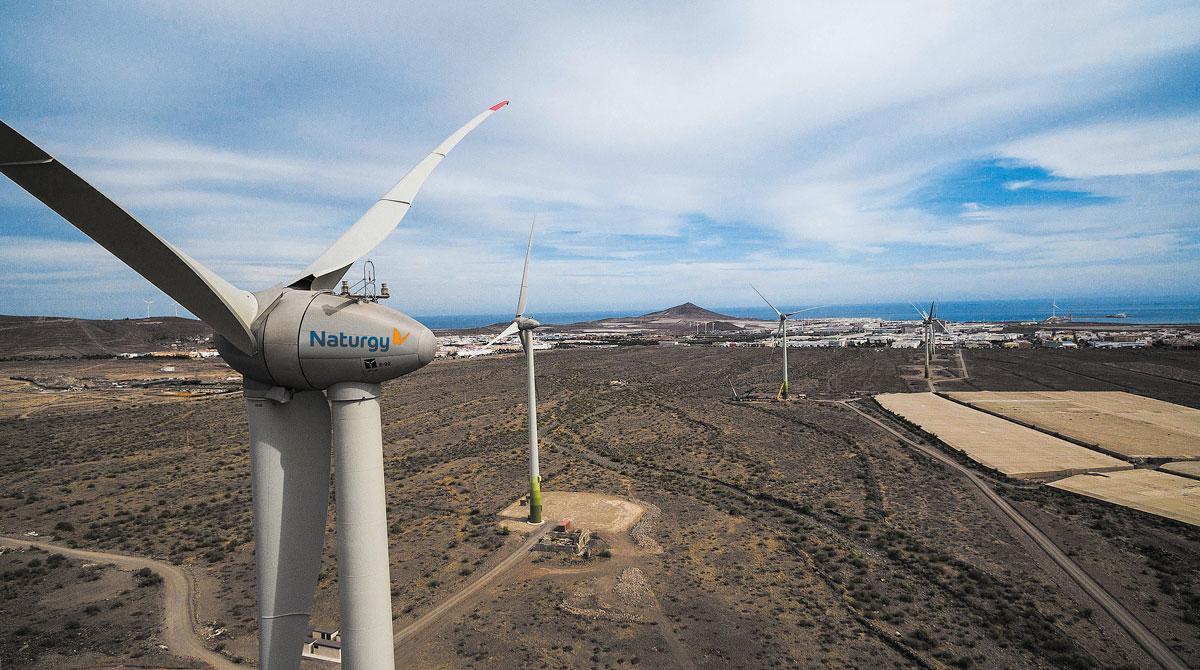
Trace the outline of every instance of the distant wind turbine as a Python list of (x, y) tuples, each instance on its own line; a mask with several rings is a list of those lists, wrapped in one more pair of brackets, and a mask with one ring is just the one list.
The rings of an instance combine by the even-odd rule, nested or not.
[(788, 400), (789, 390), (787, 353), (787, 320), (795, 314), (820, 308), (822, 306), (811, 307), (787, 313), (780, 312), (758, 289), (751, 285), (751, 287), (777, 315), (779, 320), (779, 333), (782, 339), (783, 355), (783, 379), (778, 396), (782, 400)]
[(149, 319), (150, 317), (150, 305), (155, 301), (151, 300), (145, 299), (143, 301), (146, 305), (146, 318)]
[(939, 327), (945, 332), (947, 332), (944, 322), (936, 318), (936, 303), (932, 302), (928, 313), (916, 307), (915, 304), (910, 303), (922, 318), (924, 346), (925, 352), (924, 376), (927, 380), (930, 376), (930, 367), (935, 347), (935, 327)]
[(542, 501), (540, 487), (540, 478), (537, 417), (537, 395), (535, 377), (533, 330), (540, 326), (539, 322), (524, 315), (526, 304), (528, 285), (528, 277), (535, 221), (530, 230), (516, 313), (513, 322), (498, 335), (486, 344), (485, 349), (498, 341), (517, 333), (527, 360), (528, 424), (530, 482), (529, 523), (542, 524)]

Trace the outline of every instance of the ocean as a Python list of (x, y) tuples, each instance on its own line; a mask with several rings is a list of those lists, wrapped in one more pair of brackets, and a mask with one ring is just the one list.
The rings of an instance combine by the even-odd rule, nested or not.
[[(1194, 298), (1102, 298), (1058, 299), (1058, 314), (1072, 316), (1075, 320), (1119, 324), (1200, 324), (1200, 297)], [(938, 302), (937, 315), (949, 321), (962, 322), (1015, 321), (1036, 321), (1051, 316), (1051, 299), (987, 300)], [(909, 303), (863, 303), (829, 305), (796, 315), (803, 318), (860, 317), (893, 320), (914, 320), (920, 318)], [(415, 316), (418, 320), (430, 328), (439, 329), (473, 328), (512, 320), (512, 312), (506, 313)], [(556, 312), (533, 312), (533, 316), (545, 324), (567, 324), (613, 317), (638, 316), (656, 309)], [(733, 316), (775, 319), (774, 313), (765, 305), (735, 306), (701, 306), (718, 313)], [(781, 310), (801, 309), (807, 305), (780, 305)], [(1127, 318), (1106, 318), (1119, 313), (1127, 314)], [(928, 310), (928, 301), (919, 307)]]

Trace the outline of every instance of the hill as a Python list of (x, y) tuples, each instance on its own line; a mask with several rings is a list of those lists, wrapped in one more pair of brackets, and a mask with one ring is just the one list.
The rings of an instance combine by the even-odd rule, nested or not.
[(199, 342), (211, 345), (212, 330), (205, 324), (196, 320), (174, 317), (153, 317), (148, 319), (92, 320), (60, 317), (0, 315), (0, 360), (56, 358), (78, 358), (109, 357), (121, 354), (171, 350), (175, 348), (194, 349)]
[(736, 317), (720, 314), (688, 302), (670, 308), (645, 314), (633, 319), (645, 319), (651, 321), (669, 320), (674, 319), (696, 321), (734, 321), (741, 320)]
[(597, 327), (630, 330), (652, 331), (664, 334), (679, 335), (695, 331), (698, 327), (726, 331), (736, 331), (748, 328), (763, 328), (761, 320), (724, 315), (689, 302), (683, 304), (635, 317), (613, 318), (582, 324), (575, 324), (576, 326), (593, 328)]

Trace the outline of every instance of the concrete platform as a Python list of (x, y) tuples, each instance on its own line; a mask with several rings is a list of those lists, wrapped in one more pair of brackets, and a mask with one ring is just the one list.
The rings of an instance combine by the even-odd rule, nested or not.
[(1194, 525), (1200, 526), (1200, 481), (1148, 469), (1116, 472), (1077, 475), (1050, 484), (1050, 486), (1082, 495), (1114, 503)]
[[(645, 511), (643, 507), (627, 499), (616, 496), (583, 492), (542, 491), (544, 523), (556, 523), (565, 518), (571, 518), (575, 526), (595, 531), (614, 533), (625, 532), (635, 524)], [(528, 507), (520, 505), (517, 500), (498, 514), (502, 524), (514, 531), (524, 532), (533, 527), (527, 523)]]
[(910, 421), (981, 464), (1016, 478), (1047, 478), (1094, 471), (1103, 472), (1132, 469), (1132, 465), (1121, 460), (959, 404), (931, 393), (901, 393), (875, 395), (876, 400), (886, 409)]
[(1123, 392), (1040, 392), (957, 392), (946, 394), (951, 398), (1051, 432), (1094, 445), (1112, 454), (1134, 459), (1200, 459), (1200, 410)]

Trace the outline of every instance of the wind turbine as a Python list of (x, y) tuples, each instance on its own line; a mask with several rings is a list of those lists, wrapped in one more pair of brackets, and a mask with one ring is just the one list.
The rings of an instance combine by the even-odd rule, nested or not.
[(533, 330), (540, 326), (539, 322), (525, 315), (528, 281), (528, 275), (535, 221), (530, 230), (516, 313), (512, 323), (484, 346), (486, 348), (511, 335), (518, 334), (527, 361), (528, 423), (530, 482), (529, 523), (536, 524), (542, 523), (542, 503), (540, 487), (540, 478), (537, 417), (537, 400), (533, 338)]
[(67, 220), (214, 329), (217, 348), (228, 364), (243, 374), (249, 427), (260, 634), (260, 668), (298, 668), (318, 579), (329, 495), (330, 452), (335, 460), (337, 548), (344, 665), (349, 668), (393, 668), (391, 596), (379, 397), (381, 382), (410, 373), (432, 361), (438, 342), (430, 330), (405, 314), (380, 306), (373, 296), (331, 292), (352, 264), (383, 241), (405, 216), (418, 190), (447, 153), (486, 118), (508, 103), (504, 101), (485, 110), (443, 141), (298, 276), (287, 283), (252, 293), (238, 289), (151, 231), (65, 166), (0, 121), (0, 171)]
[(788, 369), (787, 356), (787, 329), (786, 324), (787, 320), (795, 314), (820, 308), (820, 306), (807, 308), (787, 313), (780, 312), (758, 289), (751, 285), (751, 287), (777, 315), (779, 320), (779, 332), (782, 339), (783, 353), (783, 381), (778, 396), (781, 400), (787, 400), (789, 393)]
[(143, 300), (146, 306), (146, 319), (150, 319), (150, 306), (155, 301), (148, 299)]
[(936, 303), (932, 302), (928, 313), (912, 305), (915, 310), (921, 315), (922, 319), (924, 338), (925, 359), (924, 368), (924, 376), (926, 379), (930, 378), (930, 366), (936, 344), (935, 341), (935, 325), (941, 327), (944, 332), (947, 331), (944, 322), (936, 318)]

